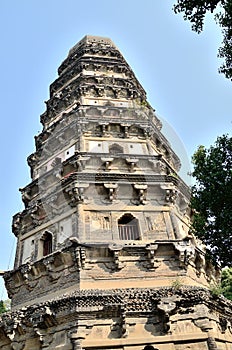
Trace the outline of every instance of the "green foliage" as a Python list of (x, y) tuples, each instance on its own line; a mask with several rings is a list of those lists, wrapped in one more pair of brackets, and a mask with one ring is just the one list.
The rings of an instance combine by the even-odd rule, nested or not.
[(0, 300), (0, 314), (1, 314), (10, 310), (11, 306), (11, 300), (9, 299), (5, 300)]
[(213, 296), (217, 296), (215, 297), (222, 295), (227, 298), (227, 299), (232, 300), (232, 268), (227, 268), (223, 269), (221, 277), (221, 283), (217, 284), (211, 284), (210, 286), (210, 290)]
[(0, 300), (0, 314), (1, 314), (7, 311), (5, 306), (3, 300)]
[(218, 137), (214, 145), (207, 149), (203, 146), (200, 146), (193, 156), (194, 169), (193, 174), (196, 180), (196, 184), (192, 187), (192, 208), (194, 209), (193, 226), (196, 235), (202, 239), (209, 248), (212, 257), (215, 262), (219, 263), (223, 267), (225, 266), (232, 267), (232, 262), (231, 258), (232, 254), (232, 234), (231, 234), (232, 220), (232, 138), (224, 134), (222, 137)]
[(232, 300), (232, 268), (227, 268), (222, 271), (221, 284), (222, 290), (222, 294), (227, 298), (231, 300)]
[(174, 7), (174, 13), (183, 13), (184, 20), (189, 20), (192, 25), (192, 29), (198, 33), (202, 32), (204, 24), (205, 17), (207, 12), (215, 13), (215, 19), (222, 29), (223, 38), (222, 45), (219, 49), (219, 57), (224, 59), (224, 62), (220, 68), (219, 71), (225, 75), (227, 79), (232, 79), (232, 0), (209, 0), (205, 1), (199, 0), (178, 0)]
[(223, 293), (223, 292), (222, 288), (220, 284), (212, 284), (214, 285), (210, 285), (210, 290), (213, 296), (217, 296), (215, 297), (222, 295)]
[(179, 290), (183, 285), (182, 281), (177, 276), (177, 279), (173, 281), (171, 285), (174, 290)]

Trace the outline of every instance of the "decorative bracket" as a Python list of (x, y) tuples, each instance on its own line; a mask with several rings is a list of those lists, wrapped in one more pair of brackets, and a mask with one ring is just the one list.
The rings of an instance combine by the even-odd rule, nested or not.
[(138, 200), (139, 204), (143, 204), (143, 205), (147, 203), (146, 199), (147, 185), (141, 184), (134, 184), (134, 188), (137, 190), (138, 194)]
[(86, 189), (89, 185), (90, 184), (86, 184), (75, 182), (74, 183), (69, 185), (65, 190), (65, 192), (69, 195), (71, 200), (70, 200), (69, 204), (73, 207), (77, 204), (85, 202), (84, 201), (84, 189)]
[(40, 201), (39, 201), (32, 207), (30, 207), (29, 212), (31, 218), (34, 225), (40, 225), (45, 217), (46, 217), (46, 212), (45, 212), (43, 207)]
[(81, 247), (77, 247), (75, 250), (75, 253), (77, 265), (78, 270), (80, 270), (80, 268), (85, 268), (86, 258), (86, 253), (85, 248)]
[(121, 262), (120, 259), (120, 252), (122, 251), (123, 247), (120, 245), (112, 244), (114, 245), (109, 245), (108, 248), (113, 254), (114, 264), (114, 268), (112, 269), (116, 270), (120, 270), (125, 267), (125, 263)]
[(130, 124), (126, 124), (124, 123), (120, 125), (123, 127), (124, 127), (124, 137), (127, 138), (129, 137), (129, 130)]
[(118, 321), (113, 322), (111, 326), (111, 331), (117, 332), (117, 337), (124, 338), (126, 338), (129, 334), (129, 326), (134, 325), (134, 323), (132, 324), (127, 323), (126, 320), (126, 309), (125, 305), (120, 303), (121, 304), (110, 305), (108, 306), (112, 309), (113, 306), (118, 312), (119, 316), (117, 320)]
[(175, 297), (172, 297), (162, 298), (159, 302), (157, 306), (158, 310), (160, 313), (163, 331), (163, 333), (167, 334), (167, 333), (171, 334), (170, 329), (171, 325), (170, 320), (170, 315), (176, 312), (176, 303), (178, 300), (178, 298), (174, 296)]
[(12, 230), (16, 237), (19, 233), (21, 228), (22, 228), (22, 213), (20, 213), (22, 212), (18, 213), (13, 216), (12, 229)]
[(16, 340), (17, 334), (21, 335), (26, 333), (26, 328), (24, 324), (22, 322), (22, 318), (20, 317), (15, 319), (9, 318), (8, 317), (6, 318), (1, 320), (1, 327), (7, 338), (9, 338), (11, 342), (12, 346), (12, 348), (17, 350), (19, 349), (20, 350), (23, 348), (22, 343), (24, 345), (25, 345), (24, 341), (23, 343), (19, 342), (22, 347), (17, 348), (17, 347), (19, 344)]
[(173, 184), (161, 184), (161, 189), (165, 190), (165, 201), (170, 204), (175, 204), (178, 192)]
[(139, 159), (135, 158), (126, 158), (126, 161), (128, 165), (129, 169), (130, 172), (132, 172), (136, 170), (134, 169), (136, 165), (137, 162), (138, 164)]
[(43, 329), (48, 328), (57, 324), (54, 314), (48, 306), (43, 306), (45, 307), (38, 308), (35, 313), (31, 316), (30, 321), (34, 327), (37, 327)]
[(30, 264), (28, 263), (26, 264), (22, 266), (21, 265), (20, 271), (22, 275), (24, 280), (27, 281), (28, 281), (29, 277), (29, 274), (32, 268)]
[(121, 332), (121, 336), (122, 338), (126, 338), (127, 337), (129, 333), (128, 329), (128, 325), (126, 321), (126, 309), (124, 305), (120, 305), (120, 312), (121, 320), (120, 324)]
[(112, 162), (114, 159), (113, 157), (110, 157), (106, 158), (101, 158), (101, 160), (103, 163), (105, 167), (105, 169), (103, 170), (108, 171), (110, 170), (109, 167)]
[(155, 268), (159, 267), (160, 263), (156, 260), (155, 259), (155, 254), (158, 248), (158, 244), (148, 244), (146, 247), (146, 249), (148, 252), (149, 265), (150, 269), (154, 270)]
[(166, 189), (166, 194), (165, 198), (166, 202), (171, 203), (175, 203), (177, 195), (177, 191), (173, 189)]
[(26, 207), (27, 207), (32, 197), (31, 193), (31, 189), (29, 188), (19, 188), (19, 192), (20, 191), (22, 196), (22, 200), (25, 206)]
[(113, 202), (116, 198), (116, 193), (118, 186), (118, 184), (108, 183), (104, 183), (104, 187), (108, 190), (108, 198), (110, 202)]
[(195, 249), (191, 244), (190, 242), (182, 241), (180, 242), (175, 242), (173, 243), (175, 248), (179, 253), (179, 259), (181, 263), (182, 267), (186, 268), (187, 270), (187, 266), (190, 262), (190, 260), (193, 260), (195, 255)]
[(99, 124), (101, 127), (101, 131), (102, 135), (100, 136), (106, 136), (108, 131), (108, 125), (110, 124), (106, 123), (99, 123)]
[(70, 161), (70, 162), (74, 167), (78, 169), (78, 171), (81, 171), (85, 169), (86, 162), (90, 159), (90, 157), (86, 157), (78, 155), (78, 152), (75, 152), (75, 153), (77, 156), (75, 159)]

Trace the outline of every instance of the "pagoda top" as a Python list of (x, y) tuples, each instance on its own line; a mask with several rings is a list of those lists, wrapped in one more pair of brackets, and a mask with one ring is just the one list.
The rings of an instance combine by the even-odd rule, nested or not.
[(106, 46), (110, 46), (113, 47), (118, 50), (118, 49), (114, 43), (110, 38), (98, 36), (86, 35), (75, 45), (69, 50), (69, 55), (71, 55), (82, 46), (87, 45), (95, 46), (94, 45), (94, 44), (98, 45), (99, 44)]

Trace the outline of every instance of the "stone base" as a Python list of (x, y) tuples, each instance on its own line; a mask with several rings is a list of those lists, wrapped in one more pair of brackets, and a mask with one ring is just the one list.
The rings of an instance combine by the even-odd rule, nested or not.
[[(232, 348), (232, 329), (231, 325), (232, 313), (232, 303), (225, 298), (213, 296), (207, 289), (201, 288), (184, 286), (175, 288), (144, 288), (104, 290), (93, 290), (77, 291), (69, 295), (65, 295), (53, 300), (20, 309), (11, 313), (3, 314), (0, 320), (0, 348), (4, 350), (13, 349), (17, 350), (58, 349), (67, 350), (83, 349), (100, 350), (104, 349), (145, 350), (153, 349), (164, 350), (184, 350), (188, 349), (195, 350), (227, 350)], [(145, 348), (148, 344), (154, 348)]]

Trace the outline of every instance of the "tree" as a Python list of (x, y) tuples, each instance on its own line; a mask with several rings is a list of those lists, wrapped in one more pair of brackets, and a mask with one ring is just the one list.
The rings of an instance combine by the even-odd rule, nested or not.
[(214, 145), (207, 149), (203, 146), (199, 146), (193, 157), (193, 162), (194, 166), (193, 175), (196, 179), (196, 183), (192, 189), (192, 207), (194, 212), (193, 221), (193, 227), (195, 234), (203, 240), (209, 249), (211, 256), (215, 262), (219, 263), (223, 267), (225, 266), (232, 267), (232, 262), (231, 258), (232, 254), (232, 195), (232, 139), (227, 134), (217, 138)]
[(222, 290), (222, 294), (227, 298), (231, 300), (232, 300), (232, 268), (227, 268), (222, 271), (221, 286)]
[(215, 14), (215, 21), (219, 24), (222, 29), (223, 38), (222, 45), (219, 49), (218, 56), (224, 59), (224, 62), (219, 69), (219, 72), (224, 74), (227, 79), (232, 79), (232, 0), (208, 0), (204, 1), (200, 0), (178, 0), (174, 7), (174, 13), (183, 13), (184, 20), (188, 20), (192, 23), (192, 28), (195, 32), (200, 33), (203, 31), (204, 23), (206, 14), (210, 12)]

